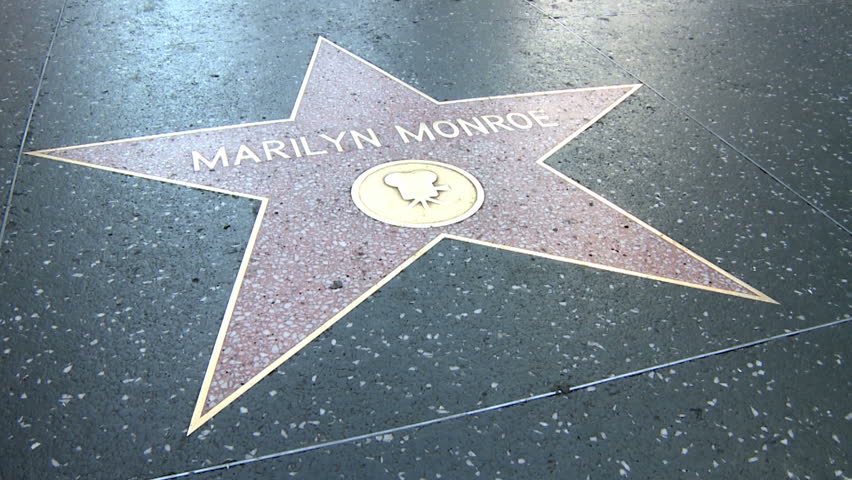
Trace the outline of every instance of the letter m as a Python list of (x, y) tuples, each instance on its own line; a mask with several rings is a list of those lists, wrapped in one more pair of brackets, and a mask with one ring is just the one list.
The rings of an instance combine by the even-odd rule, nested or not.
[(433, 141), (435, 140), (435, 136), (428, 128), (424, 122), (421, 122), (419, 126), (419, 130), (417, 134), (414, 133), (398, 125), (394, 126), (402, 139), (406, 144), (410, 142), (409, 137), (413, 138), (419, 142), (423, 142), (424, 136), (428, 138)]
[(199, 152), (195, 151), (192, 152), (193, 166), (195, 171), (200, 171), (202, 162), (211, 170), (215, 169), (216, 164), (221, 160), (223, 168), (229, 166), (227, 154), (224, 146), (219, 148), (211, 161)]

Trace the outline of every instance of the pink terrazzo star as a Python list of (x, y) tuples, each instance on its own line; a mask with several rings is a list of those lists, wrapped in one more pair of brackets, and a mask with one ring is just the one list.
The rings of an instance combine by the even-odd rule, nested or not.
[[(452, 238), (617, 272), (769, 302), (770, 298), (698, 256), (616, 206), (543, 163), (545, 159), (637, 90), (639, 85), (579, 89), (445, 102), (438, 102), (326, 40), (319, 39), (291, 119), (193, 131), (41, 151), (34, 155), (210, 190), (228, 192), (261, 200), (262, 205), (215, 345), (189, 429), (191, 433), (284, 362), (441, 239)], [(354, 204), (349, 190), (359, 174), (378, 164), (405, 159), (431, 160), (454, 165), (472, 173), (482, 184), (486, 198), (480, 210), (462, 222), (442, 227), (417, 229), (391, 226), (365, 216)]]

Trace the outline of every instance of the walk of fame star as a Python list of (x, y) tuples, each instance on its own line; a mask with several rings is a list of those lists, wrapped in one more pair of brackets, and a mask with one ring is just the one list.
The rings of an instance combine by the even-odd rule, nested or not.
[(641, 85), (622, 85), (439, 102), (327, 40), (319, 38), (290, 119), (206, 129), (32, 152), (36, 156), (260, 200), (260, 209), (217, 337), (188, 430), (188, 435), (252, 387), (442, 239), (454, 239), (625, 274), (767, 302), (774, 301), (543, 162), (547, 158), (637, 90)]

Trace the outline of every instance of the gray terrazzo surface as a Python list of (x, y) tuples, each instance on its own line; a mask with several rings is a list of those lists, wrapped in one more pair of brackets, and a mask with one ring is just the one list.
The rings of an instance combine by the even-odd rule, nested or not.
[(710, 362), (686, 364), (595, 388), (417, 429), (381, 435), (342, 446), (250, 464), (211, 474), (209, 478), (234, 478), (287, 476), (291, 478), (352, 478), (353, 471), (368, 478), (752, 478), (849, 478), (847, 444), (852, 433), (852, 412), (849, 407), (848, 347), (836, 327), (812, 334), (721, 356)]
[[(1, 478), (153, 478), (357, 436), (506, 402), (850, 316), (850, 235), (729, 147), (727, 140), (849, 228), (848, 108), (848, 7), (840, 1), (729, 4), (725, 2), (451, 1), (212, 4), (67, 1), (24, 149), (31, 150), (289, 116), (318, 34), (328, 38), (440, 100), (634, 82), (612, 59), (649, 84), (557, 153), (548, 163), (779, 302), (774, 305), (445, 240), (189, 438), (187, 426), (258, 206), (253, 201), (24, 156), (0, 249), (0, 362)], [(850, 436), (849, 323), (788, 339), (506, 409), (188, 478), (725, 478), (852, 478), (847, 445)], [(0, 199), (5, 203), (20, 138), (62, 2), (20, 6), (6, 3), (0, 29), (0, 120)]]
[(0, 116), (3, 120), (0, 130), (0, 213), (0, 222), (5, 211), (23, 133), (44, 60), (53, 32), (61, 5), (58, 1), (41, 2), (24, 5), (14, 5), (5, 1), (0, 3), (5, 15), (0, 32), (0, 110)]
[[(65, 466), (69, 475), (99, 476), (113, 469), (107, 465), (135, 465), (139, 454), (129, 449), (153, 412), (167, 412), (196, 394), (197, 386), (185, 387), (186, 382), (197, 381), (197, 370), (202, 370), (242, 254), (255, 206), (250, 202), (188, 189), (176, 189), (156, 182), (106, 173), (48, 161), (24, 166), (16, 190), (15, 209), (31, 221), (20, 222), (15, 214), (8, 227), (0, 289), (4, 292), (2, 377), (7, 386), (2, 404), (4, 427), (3, 450), (31, 452), (3, 458), (4, 478), (38, 478)], [(185, 427), (181, 424), (163, 426), (167, 432)]]
[(667, 1), (597, 2), (560, 1), (541, 3), (543, 9), (608, 55), (727, 140), (849, 228), (852, 221), (852, 192), (845, 180), (852, 172), (848, 134), (848, 101), (852, 88), (847, 75), (837, 73), (850, 70), (848, 29), (852, 16), (846, 2), (688, 2), (687, 6)]

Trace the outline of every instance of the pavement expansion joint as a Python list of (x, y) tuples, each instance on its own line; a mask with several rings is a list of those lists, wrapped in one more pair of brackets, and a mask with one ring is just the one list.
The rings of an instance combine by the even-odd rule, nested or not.
[[(53, 48), (55, 44), (60, 24), (62, 20), (68, 0), (64, 0), (57, 16), (53, 31), (37, 81), (30, 107), (27, 113), (19, 147), (16, 156), (9, 189), (2, 218), (0, 221), (0, 244), (2, 246), (8, 222), (14, 193), (19, 171), (31, 125), (34, 112), (40, 96), (43, 83), (50, 59)], [(0, 248), (0, 258), (4, 253)]]
[(721, 355), (753, 348), (765, 344), (852, 322), (852, 317), (846, 317), (838, 320), (759, 339), (688, 357), (616, 375), (574, 386), (563, 385), (558, 387), (553, 391), (534, 395), (498, 404), (448, 415), (410, 424), (293, 449), (273, 453), (237, 461), (229, 462), (198, 469), (155, 477), (150, 480), (169, 480), (210, 473), (309, 452), (338, 446), (408, 430), (412, 430), (521, 405), (559, 396), (565, 396), (581, 391), (593, 389), (598, 386), (665, 369), (684, 364), (707, 359)]

